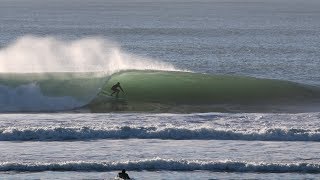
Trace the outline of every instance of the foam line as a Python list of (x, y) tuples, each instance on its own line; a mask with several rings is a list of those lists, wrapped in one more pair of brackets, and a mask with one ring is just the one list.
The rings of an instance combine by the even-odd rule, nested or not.
[(27, 171), (31, 172), (52, 171), (111, 171), (120, 170), (124, 168), (130, 171), (139, 171), (143, 170), (154, 171), (158, 171), (162, 170), (167, 171), (187, 171), (202, 170), (218, 172), (249, 172), (272, 173), (320, 173), (320, 164), (300, 163), (258, 163), (248, 162), (226, 161), (209, 161), (187, 160), (182, 160), (164, 159), (156, 158), (154, 159), (136, 161), (116, 162), (83, 162), (79, 161), (73, 162), (45, 163), (37, 162), (39, 163), (18, 163), (8, 162), (0, 163), (0, 171), (13, 171), (22, 172)]
[(200, 128), (196, 129), (176, 127), (165, 128), (149, 127), (136, 127), (124, 126), (122, 127), (110, 128), (103, 129), (99, 128), (83, 127), (39, 127), (17, 128), (6, 128), (0, 129), (0, 141), (62, 141), (73, 140), (77, 141), (95, 139), (128, 139), (132, 138), (145, 139), (161, 139), (184, 140), (194, 139), (197, 140), (245, 140), (252, 141), (256, 140), (263, 141), (313, 141), (320, 142), (320, 132), (316, 130), (273, 128), (257, 130), (236, 131), (228, 129)]

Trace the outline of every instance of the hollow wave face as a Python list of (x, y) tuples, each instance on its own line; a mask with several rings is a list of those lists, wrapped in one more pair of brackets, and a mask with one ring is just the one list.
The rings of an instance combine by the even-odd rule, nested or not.
[[(237, 76), (214, 75), (197, 73), (183, 72), (153, 71), (125, 71), (113, 75), (102, 89), (101, 93), (87, 106), (94, 111), (104, 111), (107, 109), (111, 111), (144, 111), (167, 112), (180, 112), (184, 113), (197, 112), (212, 112), (216, 111), (221, 112), (291, 112), (318, 111), (316, 104), (319, 104), (320, 96), (320, 90), (319, 88), (286, 81)], [(117, 82), (120, 82), (126, 93), (120, 93), (118, 99), (110, 98), (110, 87)]]
[[(135, 112), (166, 112), (181, 113), (204, 112), (302, 112), (319, 111), (320, 93), (319, 88), (286, 81), (253, 78), (249, 77), (233, 76), (214, 75), (184, 72), (136, 70), (118, 72), (110, 76), (94, 72), (22, 73), (4, 73), (0, 75), (0, 107), (2, 112), (21, 112), (62, 111), (93, 112), (111, 112), (120, 111), (124, 112), (128, 111)], [(110, 96), (111, 92), (111, 86), (120, 81), (125, 93), (120, 92), (119, 97)]]

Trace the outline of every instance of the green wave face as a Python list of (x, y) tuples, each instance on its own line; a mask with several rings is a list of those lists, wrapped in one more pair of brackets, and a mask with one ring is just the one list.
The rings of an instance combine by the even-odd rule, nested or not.
[(295, 83), (284, 81), (264, 79), (260, 79), (248, 77), (230, 76), (214, 75), (179, 72), (167, 72), (145, 71), (132, 71), (113, 75), (103, 89), (106, 91), (110, 91), (111, 86), (117, 82), (120, 82), (125, 92), (124, 94), (120, 93), (119, 96), (133, 102), (144, 102), (184, 104), (231, 104), (271, 103), (284, 103), (297, 102), (318, 97), (319, 91), (312, 88)]
[[(184, 72), (146, 71), (127, 71), (118, 73), (108, 77), (102, 74), (92, 73), (54, 73), (0, 74), (0, 111), (36, 111), (67, 110), (98, 112), (127, 111), (150, 112), (180, 112), (184, 113), (197, 112), (289, 112), (288, 107), (294, 107), (294, 112), (305, 112), (305, 107), (319, 107), (320, 92), (318, 88), (285, 81), (262, 79), (247, 77), (233, 76), (213, 75)], [(118, 98), (110, 96), (112, 86), (118, 82), (120, 82), (125, 92), (125, 93), (120, 92)], [(314, 110), (319, 111), (319, 108)]]

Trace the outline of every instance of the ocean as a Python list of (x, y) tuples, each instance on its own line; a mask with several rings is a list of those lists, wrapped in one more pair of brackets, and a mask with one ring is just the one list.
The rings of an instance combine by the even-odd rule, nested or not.
[[(124, 168), (132, 179), (320, 179), (320, 129), (319, 125), (320, 113), (320, 1), (314, 0), (164, 0), (52, 0), (0, 0), (0, 179), (115, 179), (118, 173)], [(118, 97), (110, 96), (112, 84), (121, 83), (124, 92), (120, 92)]]

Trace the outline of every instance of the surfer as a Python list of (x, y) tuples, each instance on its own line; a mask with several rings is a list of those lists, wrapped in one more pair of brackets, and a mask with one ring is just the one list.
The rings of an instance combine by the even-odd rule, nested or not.
[(126, 179), (130, 179), (129, 175), (127, 174), (125, 169), (123, 169), (122, 172), (120, 172), (118, 173), (118, 177), (126, 180)]
[[(120, 91), (120, 90), (124, 93), (123, 89), (121, 88), (123, 87), (121, 87), (119, 82), (116, 83), (118, 84), (113, 85), (111, 89), (113, 91), (111, 95), (111, 96), (115, 93), (116, 93), (116, 97), (118, 97), (118, 95)], [(121, 90), (118, 89), (119, 87), (120, 89)]]

